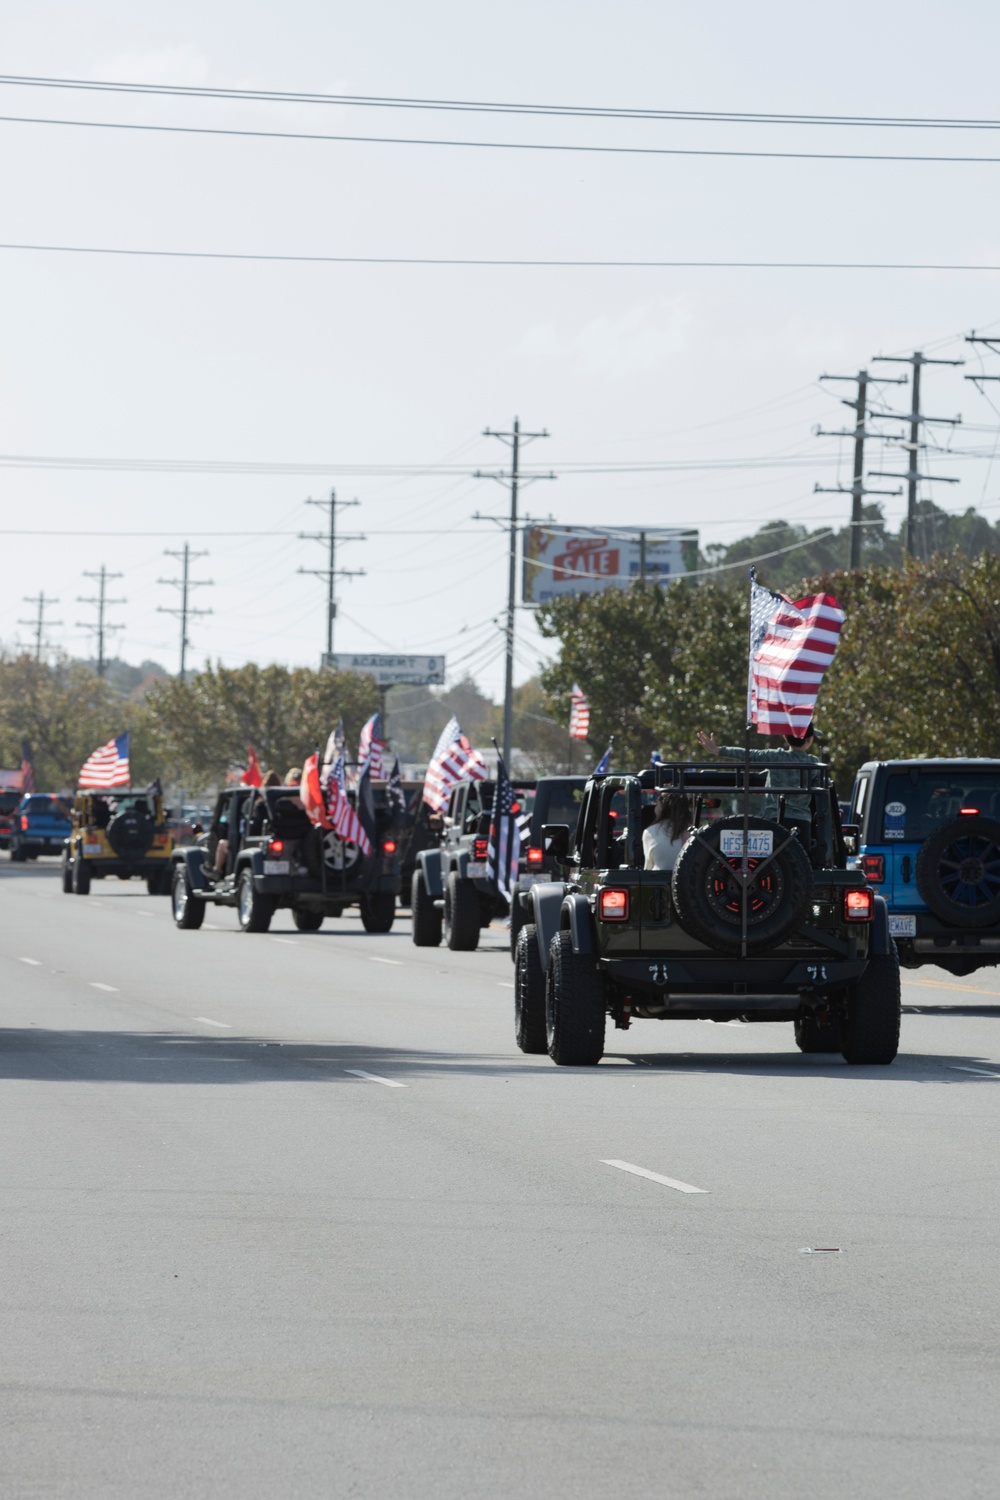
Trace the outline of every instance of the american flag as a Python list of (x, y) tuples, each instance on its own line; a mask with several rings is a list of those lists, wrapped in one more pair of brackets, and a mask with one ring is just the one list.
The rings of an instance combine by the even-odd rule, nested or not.
[(423, 800), (436, 812), (442, 811), (447, 805), (452, 787), (462, 780), (485, 780), (489, 772), (485, 762), (462, 732), (458, 719), (453, 717), (441, 735), (426, 772)]
[(387, 782), (386, 791), (386, 807), (394, 817), (402, 816), (406, 811), (406, 794), (402, 784), (402, 779), (399, 759), (397, 755)]
[(365, 854), (371, 853), (371, 844), (360, 818), (350, 802), (345, 782), (344, 758), (342, 752), (330, 767), (324, 789), (326, 794), (328, 815), (335, 831), (346, 842), (357, 844)]
[(589, 701), (578, 685), (574, 683), (571, 695), (571, 708), (569, 730), (569, 738), (576, 740), (586, 740), (588, 736), (590, 719), (590, 710)]
[(376, 712), (370, 717), (361, 730), (358, 755), (358, 780), (364, 774), (366, 766), (370, 764), (370, 775), (373, 780), (383, 778), (383, 753), (388, 744), (382, 738), (382, 717), (380, 712)]
[(501, 757), (499, 761), (491, 816), (486, 864), (488, 878), (496, 883), (497, 887), (509, 902), (517, 882), (521, 840), (520, 820), (514, 813), (514, 793)]
[(35, 781), (32, 752), (29, 741), (22, 737), (21, 746), (21, 789), (23, 793), (27, 794), (35, 792)]
[(126, 732), (93, 752), (81, 767), (78, 784), (82, 788), (104, 789), (119, 786), (128, 786), (130, 779), (129, 756), (129, 734)]
[(811, 723), (821, 682), (834, 654), (845, 617), (835, 597), (824, 593), (793, 601), (762, 587), (751, 577), (750, 636), (747, 717), (765, 735), (802, 734)]

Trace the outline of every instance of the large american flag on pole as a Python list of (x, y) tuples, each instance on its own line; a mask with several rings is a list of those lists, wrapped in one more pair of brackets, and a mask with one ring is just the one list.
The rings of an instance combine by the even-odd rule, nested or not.
[(93, 752), (81, 767), (78, 784), (80, 788), (105, 789), (118, 786), (128, 786), (130, 779), (129, 756), (129, 733), (125, 732)]
[(457, 717), (453, 716), (440, 737), (427, 769), (422, 800), (435, 812), (442, 811), (447, 805), (452, 787), (462, 780), (478, 781), (486, 779), (488, 772), (487, 763), (462, 732)]
[(836, 649), (845, 617), (835, 597), (824, 593), (793, 601), (758, 585), (752, 573), (751, 577), (750, 634), (747, 710), (747, 720), (765, 735), (802, 735), (812, 722), (819, 688)]
[(578, 685), (574, 683), (571, 695), (571, 706), (569, 730), (569, 738), (576, 740), (586, 740), (588, 736), (590, 719), (590, 710), (589, 701)]
[(517, 883), (521, 838), (521, 820), (515, 815), (513, 789), (501, 756), (499, 758), (491, 816), (486, 864), (488, 878), (495, 882), (501, 893), (511, 902), (512, 892)]
[(342, 752), (329, 768), (324, 788), (326, 796), (328, 816), (336, 833), (343, 841), (357, 844), (365, 854), (371, 853), (371, 844), (367, 833), (357, 812), (351, 804), (346, 787), (344, 758)]

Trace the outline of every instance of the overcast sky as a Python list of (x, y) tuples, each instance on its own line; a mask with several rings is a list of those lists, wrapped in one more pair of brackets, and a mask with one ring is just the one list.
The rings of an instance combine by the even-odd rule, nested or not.
[[(324, 566), (321, 547), (296, 535), (323, 523), (303, 502), (330, 492), (362, 502), (340, 524), (369, 538), (343, 549), (342, 564), (367, 574), (342, 584), (337, 648), (446, 652), (456, 677), (466, 665), (489, 692), (499, 691), (507, 563), (503, 535), (472, 512), (500, 513), (507, 501), (498, 485), (465, 476), (507, 459), (483, 427), (549, 429), (525, 458), (561, 476), (524, 491), (526, 508), (566, 523), (699, 527), (703, 542), (733, 539), (775, 516), (815, 525), (844, 520), (850, 502), (812, 489), (849, 480), (849, 445), (811, 433), (851, 418), (816, 377), (856, 371), (877, 353), (926, 352), (976, 362), (925, 373), (923, 409), (968, 422), (949, 442), (978, 456), (926, 457), (925, 468), (963, 481), (926, 490), (944, 507), (1000, 514), (995, 411), (962, 376), (983, 367), (961, 336), (1000, 325), (1000, 272), (385, 266), (148, 259), (1, 249), (0, 453), (10, 456), (316, 466), (316, 475), (0, 467), (5, 574), (0, 641), (30, 640), (28, 595), (54, 595), (52, 644), (85, 655), (86, 569), (113, 568), (121, 655), (177, 666), (176, 592), (156, 580), (178, 574), (164, 548), (198, 547), (198, 604), (215, 612), (192, 623), (193, 658), (316, 665), (325, 638), (323, 583), (297, 569)], [(14, 244), (301, 255), (456, 258), (936, 262), (1000, 266), (998, 165), (621, 155), (172, 134), (0, 122), (1, 240)], [(3, 2), (3, 67), (6, 74), (357, 95), (708, 111), (987, 118), (996, 110), (1000, 7), (988, 0), (807, 3), (515, 0), (502, 7), (446, 0), (353, 3), (111, 0), (57, 6)], [(545, 118), (90, 93), (2, 85), (0, 114), (53, 119), (478, 141), (731, 150), (1000, 156), (1000, 132)], [(518, 677), (530, 675), (542, 649), (526, 611), (519, 616)], [(455, 466), (454, 474), (383, 476), (322, 471)], [(659, 472), (579, 473), (571, 466), (694, 465)]]

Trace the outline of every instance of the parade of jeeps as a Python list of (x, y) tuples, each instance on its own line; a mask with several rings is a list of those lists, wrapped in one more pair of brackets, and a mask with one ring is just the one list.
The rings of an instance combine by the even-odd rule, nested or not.
[(457, 5), (24, 0), (4, 7), (2, 304), (0, 684), (0, 1500), (995, 1500), (1000, 1491), (1000, 309), (999, 5), (674, 3)]

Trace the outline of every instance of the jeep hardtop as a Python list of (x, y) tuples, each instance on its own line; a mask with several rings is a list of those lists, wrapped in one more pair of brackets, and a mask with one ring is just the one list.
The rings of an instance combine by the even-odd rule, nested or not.
[[(899, 1048), (900, 992), (898, 957), (889, 933), (885, 903), (848, 864), (837, 801), (825, 766), (782, 769), (782, 782), (798, 777), (798, 786), (769, 787), (767, 769), (747, 769), (728, 763), (665, 762), (639, 775), (593, 776), (587, 784), (576, 833), (576, 849), (567, 880), (536, 885), (531, 891), (532, 921), (519, 934), (515, 968), (515, 1037), (522, 1052), (547, 1053), (557, 1064), (595, 1065), (603, 1055), (606, 1017), (625, 1030), (635, 1018), (793, 1023), (797, 1044), (803, 1052), (841, 1052), (849, 1063), (890, 1063)], [(693, 827), (672, 871), (644, 870), (642, 833), (652, 820), (657, 790), (672, 790), (688, 797)], [(545, 844), (556, 857), (568, 853), (569, 828), (555, 825), (544, 829)]]
[(1000, 760), (965, 758), (869, 761), (857, 773), (846, 834), (858, 869), (887, 904), (889, 925), (905, 967), (934, 963), (958, 977), (1000, 962)]
[[(289, 908), (299, 932), (317, 932), (326, 917), (338, 917), (347, 906), (358, 905), (363, 925), (368, 932), (388, 932), (393, 923), (400, 878), (392, 815), (374, 788), (378, 838), (370, 854), (313, 823), (303, 807), (297, 786), (258, 788), (242, 786), (219, 794), (209, 830), (201, 843), (175, 851), (171, 892), (174, 921), (179, 928), (191, 930), (201, 927), (207, 904), (235, 907), (242, 930), (249, 933), (267, 932), (276, 909)], [(221, 865), (217, 857), (222, 840), (227, 845)]]

